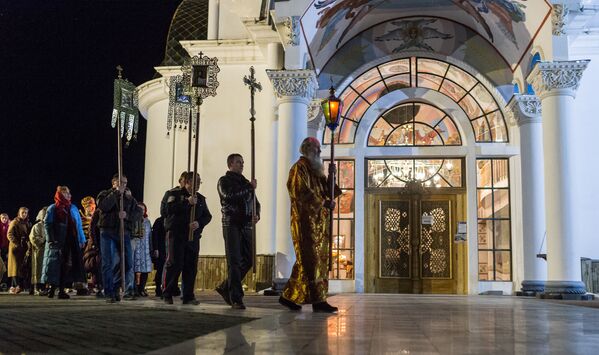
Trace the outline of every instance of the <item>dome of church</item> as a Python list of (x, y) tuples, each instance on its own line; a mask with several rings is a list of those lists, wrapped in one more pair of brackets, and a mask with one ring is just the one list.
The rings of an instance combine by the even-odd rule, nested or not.
[(171, 22), (167, 38), (164, 58), (161, 64), (163, 66), (173, 66), (182, 65), (185, 58), (189, 57), (187, 51), (180, 45), (179, 41), (184, 40), (206, 40), (207, 38), (209, 0), (183, 0), (176, 10)]

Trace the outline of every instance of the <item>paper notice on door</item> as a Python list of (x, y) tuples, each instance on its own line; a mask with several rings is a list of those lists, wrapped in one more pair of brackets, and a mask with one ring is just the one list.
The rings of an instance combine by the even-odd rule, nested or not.
[(424, 214), (421, 218), (421, 224), (424, 225), (432, 225), (433, 223), (433, 216), (425, 215)]

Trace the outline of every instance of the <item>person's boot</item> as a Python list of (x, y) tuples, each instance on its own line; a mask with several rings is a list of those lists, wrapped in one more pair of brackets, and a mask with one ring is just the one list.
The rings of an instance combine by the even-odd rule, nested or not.
[(59, 291), (58, 296), (57, 298), (60, 299), (70, 299), (70, 296), (66, 293), (64, 289), (61, 288)]
[(223, 299), (228, 305), (232, 305), (229, 294), (228, 290), (221, 285), (216, 287), (215, 290)]
[(322, 302), (316, 303), (312, 305), (313, 311), (313, 312), (328, 313), (337, 313), (339, 308), (332, 306), (325, 301), (326, 302)]
[(54, 298), (56, 290), (56, 287), (55, 286), (51, 286), (49, 291), (48, 294), (48, 298)]

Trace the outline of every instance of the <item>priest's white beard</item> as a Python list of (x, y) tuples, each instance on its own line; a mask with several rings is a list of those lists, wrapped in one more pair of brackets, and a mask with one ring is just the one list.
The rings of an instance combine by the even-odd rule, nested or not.
[(324, 176), (324, 166), (323, 161), (321, 157), (317, 155), (308, 155), (306, 157), (310, 163), (311, 166), (315, 173), (319, 176)]

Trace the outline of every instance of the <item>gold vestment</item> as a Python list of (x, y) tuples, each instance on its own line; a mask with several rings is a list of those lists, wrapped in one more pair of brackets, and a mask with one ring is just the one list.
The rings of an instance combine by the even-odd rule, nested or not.
[[(329, 232), (329, 218), (330, 210), (323, 206), (325, 200), (330, 199), (329, 186), (326, 178), (314, 172), (308, 159), (301, 157), (290, 169), (287, 185), (291, 202), (291, 232), (296, 258), (290, 278), (283, 291), (283, 297), (297, 304), (311, 304), (325, 301), (328, 290)], [(341, 190), (335, 185), (335, 197), (340, 196)]]

